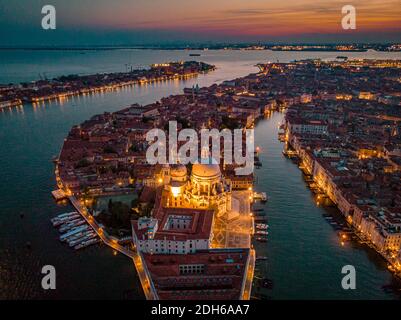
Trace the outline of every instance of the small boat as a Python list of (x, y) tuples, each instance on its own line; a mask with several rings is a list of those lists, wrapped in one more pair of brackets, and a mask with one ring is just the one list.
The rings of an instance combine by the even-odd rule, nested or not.
[(68, 237), (68, 239), (66, 241), (69, 243), (73, 241), (75, 241), (91, 233), (93, 231), (89, 230), (85, 230)]
[(267, 200), (267, 196), (265, 192), (259, 192), (261, 193), (255, 192), (254, 192), (253, 196), (254, 200), (259, 200), (263, 202), (266, 202)]
[(262, 166), (262, 162), (258, 161), (255, 161), (254, 164), (256, 167), (261, 167)]
[(70, 231), (60, 236), (60, 241), (65, 241), (70, 237), (80, 232), (88, 230), (90, 227), (87, 225), (83, 225), (85, 226), (81, 226), (74, 228)]
[(74, 213), (74, 214), (60, 218), (55, 218), (51, 219), (51, 222), (55, 227), (67, 222), (69, 222), (80, 217), (80, 215), (76, 213)]
[(94, 232), (91, 232), (91, 233), (83, 235), (83, 236), (75, 240), (71, 241), (68, 243), (70, 247), (73, 247), (81, 243), (96, 237), (98, 235)]
[(92, 239), (91, 239), (75, 246), (74, 249), (77, 250), (81, 249), (86, 247), (97, 243), (100, 242), (100, 239), (96, 238)]
[(265, 230), (267, 230), (268, 229), (268, 225), (264, 224), (256, 224), (256, 229)]
[(256, 240), (260, 242), (267, 242), (267, 238), (265, 237), (256, 237)]
[(73, 211), (73, 212), (64, 213), (57, 216), (56, 218), (62, 218), (64, 217), (73, 215), (78, 213), (77, 211)]
[(265, 256), (259, 256), (257, 257), (256, 258), (257, 261), (267, 260), (267, 257)]
[(266, 231), (258, 231), (260, 230), (256, 231), (256, 234), (259, 235), (268, 235), (268, 232)]
[(85, 220), (81, 219), (78, 220), (67, 224), (66, 224), (60, 227), (59, 232), (63, 233), (73, 228), (81, 225), (85, 223)]
[(266, 231), (268, 227), (256, 227), (256, 231), (259, 232), (266, 232)]
[(258, 281), (258, 285), (259, 285), (264, 288), (272, 289), (273, 287), (273, 281), (271, 279), (265, 278), (263, 279), (262, 279)]

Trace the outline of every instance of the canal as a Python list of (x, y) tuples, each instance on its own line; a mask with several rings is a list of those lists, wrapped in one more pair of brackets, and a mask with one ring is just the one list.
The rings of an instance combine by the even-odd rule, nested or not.
[[(256, 274), (262, 277), (266, 276), (274, 281), (273, 290), (264, 290), (261, 292), (274, 299), (387, 299), (398, 298), (395, 294), (383, 292), (382, 285), (394, 285), (399, 282), (386, 270), (386, 263), (372, 250), (354, 241), (346, 242), (342, 245), (337, 233), (322, 215), (329, 213), (337, 216), (338, 212), (335, 207), (323, 207), (317, 204), (313, 194), (307, 187), (301, 171), (295, 163), (283, 156), (282, 152), (284, 144), (278, 140), (278, 128), (284, 117), (284, 113), (274, 112), (267, 118), (260, 121), (255, 128), (255, 138), (256, 144), (261, 150), (260, 158), (263, 165), (260, 169), (256, 169), (257, 184), (254, 189), (268, 193), (269, 201), (265, 206), (269, 227), (268, 243), (256, 243), (257, 255), (268, 257), (267, 262), (258, 264)], [(356, 290), (345, 290), (341, 288), (342, 268), (346, 265), (353, 265), (356, 270)]]

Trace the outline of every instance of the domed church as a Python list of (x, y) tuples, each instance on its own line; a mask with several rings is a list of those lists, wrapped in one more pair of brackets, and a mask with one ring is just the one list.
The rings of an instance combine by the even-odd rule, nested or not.
[(188, 178), (187, 169), (184, 165), (174, 165), (170, 167), (170, 182), (165, 185), (165, 191), (169, 191), (165, 195), (166, 203), (166, 207), (206, 209), (215, 209), (218, 217), (222, 216), (231, 211), (232, 200), (231, 193), (231, 186), (230, 182), (225, 180), (221, 173), (220, 167), (214, 159), (210, 157), (208, 158), (202, 158), (200, 162), (193, 164), (190, 176)]

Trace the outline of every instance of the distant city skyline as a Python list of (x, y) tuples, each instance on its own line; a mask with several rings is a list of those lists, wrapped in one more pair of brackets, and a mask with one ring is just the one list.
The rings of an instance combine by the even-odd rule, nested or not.
[[(27, 0), (11, 1), (0, 0), (0, 30), (1, 46), (44, 45), (147, 45), (181, 43), (214, 43), (223, 42), (227, 43), (244, 42), (298, 43), (375, 42), (394, 42), (401, 41), (401, 8), (399, 0), (356, 0), (352, 1), (334, 0), (324, 0), (320, 1), (306, 0), (268, 1), (256, 0), (244, 1), (240, 0), (198, 1), (129, 0), (97, 1), (83, 0), (59, 1)], [(47, 4), (55, 5), (57, 12), (57, 30), (46, 31), (41, 28), (41, 7)], [(357, 30), (342, 30), (341, 25), (341, 8), (349, 3), (357, 8)]]

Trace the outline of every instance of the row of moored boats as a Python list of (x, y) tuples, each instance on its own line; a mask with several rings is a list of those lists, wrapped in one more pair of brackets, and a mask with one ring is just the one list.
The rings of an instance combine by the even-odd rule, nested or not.
[(260, 242), (267, 242), (267, 237), (268, 233), (267, 228), (268, 230), (268, 224), (260, 223), (256, 223), (255, 226), (255, 232), (256, 240)]
[(59, 240), (65, 242), (76, 250), (78, 250), (100, 242), (100, 240), (97, 235), (95, 231), (91, 228), (81, 216), (78, 212), (74, 211), (75, 212), (70, 212), (61, 214), (50, 220), (53, 226), (57, 228), (61, 234)]

